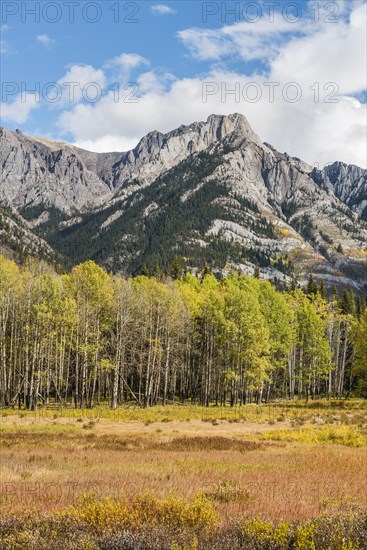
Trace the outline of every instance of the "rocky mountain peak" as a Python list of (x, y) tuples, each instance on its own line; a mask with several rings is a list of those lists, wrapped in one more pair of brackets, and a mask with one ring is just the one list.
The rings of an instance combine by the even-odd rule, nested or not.
[(206, 124), (210, 126), (212, 135), (216, 136), (217, 140), (221, 141), (226, 137), (234, 133), (237, 135), (247, 139), (256, 143), (261, 143), (259, 138), (253, 131), (249, 123), (244, 115), (238, 113), (234, 113), (227, 116), (223, 115), (210, 115), (207, 120)]
[(136, 185), (143, 187), (150, 184), (161, 174), (172, 168), (193, 154), (197, 154), (214, 144), (229, 139), (250, 142), (262, 146), (261, 141), (252, 130), (247, 120), (243, 115), (237, 113), (229, 115), (210, 115), (207, 120), (182, 126), (165, 134), (155, 129), (142, 138), (133, 150), (123, 153), (92, 153), (62, 142), (56, 142), (42, 137), (28, 137), (18, 130), (13, 132), (1, 128), (1, 159), (3, 170), (0, 176), (0, 202), (19, 208), (40, 205), (56, 206), (68, 214), (73, 211), (82, 211), (111, 198), (111, 194), (125, 196), (136, 190)]
[[(367, 216), (367, 171), (355, 166), (336, 162), (319, 170), (262, 142), (243, 115), (236, 113), (228, 115), (211, 114), (206, 120), (185, 125), (166, 133), (154, 130), (142, 138), (134, 149), (120, 153), (92, 153), (65, 143), (1, 129), (0, 173), (0, 204), (12, 208), (26, 219), (28, 228), (65, 256), (72, 262), (95, 258), (111, 270), (138, 273), (142, 262), (154, 263), (162, 254), (166, 261), (181, 252), (197, 268), (202, 261), (213, 261), (221, 270), (228, 264), (250, 270), (255, 263), (278, 277), (289, 276), (295, 268), (301, 280), (312, 270), (316, 277), (323, 277), (330, 283), (348, 284), (360, 290), (367, 286)], [(19, 230), (14, 224), (6, 223), (6, 231), (15, 233)]]

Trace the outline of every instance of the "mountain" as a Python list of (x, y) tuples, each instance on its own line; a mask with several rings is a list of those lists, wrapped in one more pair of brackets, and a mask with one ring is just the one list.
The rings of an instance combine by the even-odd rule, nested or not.
[(366, 171), (353, 165), (349, 165), (339, 162), (335, 162), (325, 167), (322, 171), (314, 169), (311, 175), (315, 182), (319, 184), (324, 189), (331, 192), (358, 214), (361, 219), (367, 221), (367, 198)]
[(183, 126), (165, 135), (155, 131), (150, 133), (139, 142), (135, 149), (126, 153), (112, 153), (102, 154), (92, 153), (64, 143), (35, 137), (27, 137), (18, 130), (11, 132), (3, 128), (0, 129), (2, 173), (0, 184), (0, 200), (18, 209), (39, 206), (55, 207), (68, 214), (86, 211), (106, 203), (115, 196), (125, 196), (132, 193), (135, 189), (150, 184), (160, 175), (191, 155), (205, 150), (214, 142), (219, 141), (235, 131), (256, 142), (258, 138), (252, 131), (245, 118), (240, 116), (222, 117), (211, 116), (206, 123), (195, 123), (189, 126)]
[(262, 142), (241, 114), (227, 116), (211, 115), (206, 121), (184, 126), (166, 134), (154, 131), (145, 136), (133, 150), (123, 153), (91, 153), (71, 145), (1, 129), (1, 158), (0, 202), (20, 215), (31, 232), (43, 239), (69, 262), (74, 263), (91, 258), (113, 271), (129, 274), (139, 273), (144, 263), (152, 270), (157, 261), (162, 267), (170, 265), (175, 256), (185, 258), (188, 269), (202, 268), (208, 263), (219, 275), (233, 268), (252, 273), (255, 265), (259, 265), (262, 276), (288, 282), (293, 275), (302, 282), (312, 273), (318, 279), (324, 279), (328, 286), (338, 285), (351, 287), (360, 292), (367, 292), (367, 170), (337, 162), (319, 170)]
[(7, 208), (0, 207), (0, 253), (10, 258), (21, 261), (30, 256), (35, 258), (44, 260), (49, 263), (56, 264), (60, 264), (64, 259), (57, 253), (42, 239), (33, 233), (26, 222), (18, 215)]

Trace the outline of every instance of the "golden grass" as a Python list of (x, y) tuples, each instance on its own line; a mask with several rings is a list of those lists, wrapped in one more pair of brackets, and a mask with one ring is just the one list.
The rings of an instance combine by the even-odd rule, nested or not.
[(290, 420), (318, 415), (339, 414), (345, 412), (351, 414), (359, 412), (367, 416), (367, 401), (359, 399), (351, 400), (317, 400), (307, 403), (303, 400), (295, 401), (282, 401), (278, 403), (262, 404), (250, 404), (242, 406), (228, 407), (211, 406), (205, 407), (186, 403), (182, 404), (178, 403), (164, 406), (156, 406), (146, 409), (138, 407), (133, 403), (127, 404), (113, 411), (105, 405), (90, 410), (86, 409), (82, 410), (57, 406), (41, 407), (36, 411), (17, 410), (9, 409), (0, 411), (2, 424), (6, 423), (8, 416), (17, 415), (19, 419), (19, 423), (26, 422), (28, 418), (32, 418), (36, 421), (46, 420), (50, 422), (64, 418), (72, 422), (80, 420), (92, 420), (97, 421), (103, 419), (115, 422), (162, 422), (199, 420), (206, 421), (218, 420), (256, 422), (266, 422), (280, 416)]
[[(93, 493), (99, 498), (132, 498), (148, 493), (164, 498), (193, 499), (199, 494), (212, 501), (221, 521), (245, 515), (261, 516), (270, 520), (302, 520), (317, 516), (321, 511), (336, 510), (348, 503), (366, 504), (367, 484), (366, 476), (367, 462), (365, 430), (366, 410), (363, 402), (352, 402), (347, 406), (275, 406), (269, 419), (269, 410), (252, 406), (244, 408), (248, 420), (229, 418), (223, 420), (213, 406), (208, 409), (211, 420), (197, 418), (200, 407), (161, 407), (156, 410), (139, 410), (138, 420), (116, 421), (110, 411), (104, 410), (105, 417), (78, 413), (74, 418), (54, 413), (42, 416), (10, 414), (2, 419), (1, 451), (2, 473), (0, 489), (3, 511), (16, 511), (25, 506), (44, 511), (74, 505), (81, 495)], [(189, 411), (194, 418), (187, 421)]]
[(320, 427), (310, 426), (294, 430), (279, 430), (263, 433), (259, 436), (261, 440), (313, 443), (321, 443), (347, 445), (353, 447), (361, 447), (367, 445), (367, 436), (366, 430), (361, 430), (354, 426), (349, 426), (344, 424), (335, 426), (328, 425)]

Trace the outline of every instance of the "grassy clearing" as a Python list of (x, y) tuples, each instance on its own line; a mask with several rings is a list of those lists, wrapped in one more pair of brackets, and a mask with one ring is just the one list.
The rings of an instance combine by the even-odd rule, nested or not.
[[(68, 416), (69, 411), (42, 411), (42, 416), (23, 412), (2, 417), (0, 442), (2, 469), (0, 492), (4, 522), (4, 548), (115, 548), (120, 549), (151, 548), (177, 550), (224, 548), (323, 550), (360, 550), (367, 547), (345, 537), (345, 547), (335, 535), (337, 527), (343, 533), (354, 525), (364, 534), (367, 523), (364, 513), (367, 493), (366, 408), (362, 401), (351, 401), (349, 406), (282, 405), (269, 408), (248, 406), (241, 412), (228, 410), (226, 419), (220, 410), (208, 407), (210, 418), (201, 418), (201, 407), (170, 406), (149, 410), (138, 410), (138, 419), (118, 420), (110, 410), (79, 412), (73, 417)], [(118, 414), (132, 414), (128, 409)]]

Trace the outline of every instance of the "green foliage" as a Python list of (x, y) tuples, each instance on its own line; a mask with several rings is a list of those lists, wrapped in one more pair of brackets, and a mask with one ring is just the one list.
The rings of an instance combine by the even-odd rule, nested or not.
[(314, 233), (315, 227), (309, 215), (305, 213), (301, 218), (297, 218), (293, 223), (294, 228), (302, 235), (305, 240), (311, 243), (315, 243), (315, 237)]
[[(229, 148), (221, 155), (212, 155), (204, 151), (183, 161), (147, 187), (141, 188), (125, 199), (97, 212), (88, 212), (79, 216), (80, 220), (66, 226), (60, 225), (64, 218), (63, 214), (56, 209), (48, 209), (49, 220), (39, 225), (36, 230), (53, 248), (75, 263), (83, 262), (90, 258), (115, 272), (122, 271), (135, 275), (141, 273), (145, 264), (144, 274), (151, 273), (157, 275), (155, 268), (157, 261), (161, 271), (170, 270), (175, 257), (187, 259), (187, 265), (203, 269), (206, 264), (222, 268), (230, 261), (249, 259), (258, 262), (260, 266), (270, 265), (270, 256), (259, 249), (253, 250), (234, 242), (229, 243), (218, 236), (207, 237), (207, 233), (215, 219), (242, 224), (259, 237), (276, 238), (275, 230), (271, 222), (259, 212), (258, 206), (245, 196), (234, 192), (213, 176), (217, 167), (223, 162), (223, 154), (230, 152)], [(33, 219), (45, 208), (41, 207), (25, 209), (24, 215)], [(121, 215), (105, 226), (102, 225), (116, 213)], [(286, 263), (283, 267), (287, 271), (290, 265)], [(201, 246), (201, 241), (206, 241), (206, 246)], [(200, 184), (207, 178), (205, 185)]]
[(367, 308), (366, 308), (359, 321), (360, 322), (354, 321), (352, 335), (352, 339), (355, 349), (354, 366), (353, 373), (358, 379), (358, 394), (366, 398), (367, 396)]
[(0, 395), (3, 406), (23, 406), (34, 410), (40, 402), (54, 400), (58, 403), (73, 403), (77, 407), (92, 407), (103, 399), (114, 408), (131, 399), (142, 407), (186, 399), (206, 405), (211, 403), (233, 406), (280, 397), (335, 395), (339, 397), (346, 391), (365, 395), (366, 375), (366, 314), (357, 312), (354, 295), (345, 292), (340, 302), (335, 295), (329, 303), (311, 280), (308, 295), (297, 289), (280, 293), (268, 282), (234, 273), (218, 281), (207, 266), (200, 278), (183, 272), (179, 258), (174, 258), (170, 276), (163, 277), (158, 266), (159, 277), (138, 276), (130, 280), (112, 276), (91, 260), (74, 267), (70, 273), (60, 276), (42, 263), (30, 260), (20, 270), (15, 263), (0, 256), (0, 340), (1, 346), (0, 365), (2, 380)]

